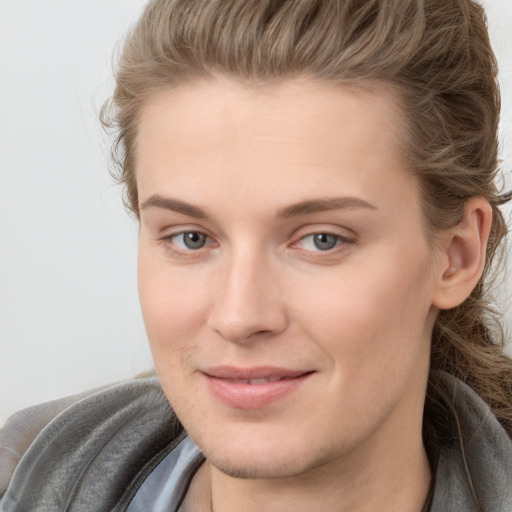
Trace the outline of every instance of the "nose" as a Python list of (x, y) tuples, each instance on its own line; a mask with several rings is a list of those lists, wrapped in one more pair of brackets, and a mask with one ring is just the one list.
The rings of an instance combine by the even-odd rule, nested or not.
[(220, 285), (208, 320), (209, 326), (227, 341), (234, 343), (241, 343), (264, 338), (268, 338), (285, 330), (287, 323), (287, 319), (283, 299), (278, 290), (276, 275), (271, 269), (269, 264), (263, 258), (245, 253), (231, 259), (226, 268), (219, 276)]

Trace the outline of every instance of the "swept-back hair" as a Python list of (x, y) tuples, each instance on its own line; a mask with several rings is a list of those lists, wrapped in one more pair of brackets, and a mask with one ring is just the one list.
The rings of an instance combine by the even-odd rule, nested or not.
[[(138, 116), (145, 101), (157, 91), (221, 73), (254, 85), (303, 76), (340, 84), (371, 84), (394, 89), (407, 128), (402, 137), (410, 169), (417, 178), (420, 187), (426, 226), (431, 240), (442, 230), (455, 226), (461, 220), (467, 199), (478, 196), (485, 198), (492, 206), (493, 220), (484, 273), (470, 297), (458, 307), (440, 312), (435, 325), (432, 342), (431, 370), (443, 369), (468, 383), (486, 400), (502, 424), (512, 433), (512, 362), (503, 354), (503, 336), (488, 294), (492, 268), (506, 232), (505, 222), (499, 207), (507, 198), (497, 191), (498, 153), (497, 133), (500, 105), (496, 60), (491, 48), (483, 9), (472, 0), (152, 0), (124, 44), (118, 67), (115, 94), (103, 112), (103, 122), (118, 133), (112, 152), (118, 167), (118, 179), (126, 185), (127, 206), (138, 216), (137, 178), (135, 168)], [(430, 396), (436, 396), (435, 372), (431, 371), (426, 408), (428, 412)]]

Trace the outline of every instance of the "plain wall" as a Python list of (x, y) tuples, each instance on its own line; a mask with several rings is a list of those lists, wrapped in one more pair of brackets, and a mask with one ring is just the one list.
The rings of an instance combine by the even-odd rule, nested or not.
[[(137, 298), (136, 279), (137, 225), (126, 214), (120, 201), (121, 189), (114, 184), (107, 171), (107, 145), (96, 117), (103, 100), (112, 92), (111, 58), (114, 47), (140, 11), (144, 0), (0, 0), (0, 426), (10, 413), (31, 404), (70, 394), (129, 377), (152, 366)], [(502, 154), (505, 169), (512, 169), (512, 42), (509, 35), (512, 22), (512, 0), (487, 0), (492, 38), (501, 66), (500, 80), (503, 92)], [(510, 295), (512, 284), (510, 280), (502, 293)]]

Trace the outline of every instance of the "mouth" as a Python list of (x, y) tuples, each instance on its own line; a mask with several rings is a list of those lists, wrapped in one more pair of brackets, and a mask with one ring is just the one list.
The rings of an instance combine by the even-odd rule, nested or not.
[(259, 385), (267, 383), (277, 382), (281, 380), (286, 380), (286, 378), (274, 377), (270, 378), (266, 378), (244, 379), (233, 379), (230, 381), (236, 384), (246, 384)]
[(239, 368), (222, 366), (208, 369), (202, 372), (206, 379), (209, 390), (214, 397), (225, 405), (238, 409), (258, 409), (263, 408), (291, 394), (309, 380), (315, 372), (308, 370), (293, 370), (282, 368), (273, 367)]

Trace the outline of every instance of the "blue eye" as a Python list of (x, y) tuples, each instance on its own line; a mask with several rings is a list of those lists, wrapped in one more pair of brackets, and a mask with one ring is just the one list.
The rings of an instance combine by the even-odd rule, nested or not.
[(196, 231), (191, 231), (187, 232), (183, 232), (172, 236), (171, 238), (177, 246), (183, 249), (193, 250), (197, 250), (202, 248), (206, 245), (207, 241), (207, 236), (203, 233)]
[(330, 234), (324, 233), (321, 233), (313, 235), (313, 242), (316, 248), (320, 250), (328, 250), (332, 249), (337, 246), (340, 238)]
[(306, 236), (301, 239), (302, 244), (304, 249), (311, 251), (328, 251), (333, 249), (341, 245), (344, 241), (341, 236), (328, 233), (315, 233)]

